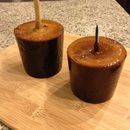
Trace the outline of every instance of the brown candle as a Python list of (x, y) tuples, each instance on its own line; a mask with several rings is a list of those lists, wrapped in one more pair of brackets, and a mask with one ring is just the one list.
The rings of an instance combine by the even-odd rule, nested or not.
[(62, 64), (62, 60), (63, 40), (63, 36), (64, 30), (62, 25), (56, 22), (49, 20), (41, 20), (41, 28), (36, 28), (36, 21), (31, 21), (20, 25), (14, 29), (15, 36), (17, 41), (24, 67), (27, 73), (31, 76), (39, 78), (44, 78), (52, 76), (60, 71)]
[(95, 42), (95, 38), (94, 36), (91, 36), (87, 37), (81, 38), (75, 41), (69, 46), (67, 51), (70, 74), (71, 85), (73, 93), (78, 97), (83, 100), (87, 102), (94, 103), (98, 103), (106, 101), (111, 98), (113, 94), (117, 84), (122, 67), (127, 54), (125, 48), (119, 43), (111, 39), (104, 37), (99, 37), (100, 41), (98, 45), (98, 50), (94, 51)]

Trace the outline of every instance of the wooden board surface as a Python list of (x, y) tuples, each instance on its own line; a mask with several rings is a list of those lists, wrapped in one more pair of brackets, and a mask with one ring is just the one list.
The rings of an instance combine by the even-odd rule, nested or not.
[(39, 79), (33, 78), (27, 75), (24, 71), (16, 44), (0, 52), (0, 120), (10, 127), (14, 129), (23, 130), (130, 130), (130, 49), (127, 49), (128, 55), (115, 93), (112, 99), (106, 103), (96, 104), (92, 104), (86, 103), (80, 100), (73, 95), (70, 86), (67, 61), (66, 54), (66, 49), (69, 44), (73, 41), (79, 37), (69, 34), (65, 34), (64, 51), (64, 62), (62, 70), (56, 75), (50, 78), (46, 79)]

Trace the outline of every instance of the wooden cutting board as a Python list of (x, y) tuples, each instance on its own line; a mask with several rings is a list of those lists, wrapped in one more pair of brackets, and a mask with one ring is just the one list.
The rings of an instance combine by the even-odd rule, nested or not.
[(46, 79), (39, 79), (33, 78), (27, 75), (24, 70), (21, 61), (18, 50), (17, 45), (15, 44), (0, 52), (0, 120), (11, 128), (21, 130), (130, 130), (130, 49), (127, 48), (128, 54), (117, 88), (115, 93), (112, 99), (106, 103), (96, 104), (92, 104), (86, 103), (80, 100), (74, 96), (71, 90), (70, 85), (68, 70), (67, 60), (66, 55), (66, 47), (73, 41), (80, 37), (68, 34), (65, 34), (64, 51), (64, 62), (62, 70), (56, 75), (50, 78)]

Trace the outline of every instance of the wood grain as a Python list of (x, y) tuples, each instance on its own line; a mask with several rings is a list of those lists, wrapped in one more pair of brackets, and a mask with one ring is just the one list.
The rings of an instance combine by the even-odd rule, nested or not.
[(39, 79), (33, 78), (27, 75), (24, 70), (19, 55), (18, 49), (16, 44), (0, 52), (0, 120), (9, 126), (14, 129), (23, 130), (129, 130), (130, 128), (130, 66), (130, 49), (127, 49), (128, 54), (117, 88), (115, 93), (112, 99), (106, 103), (96, 104), (91, 104), (83, 102), (73, 95), (70, 86), (66, 53), (66, 48), (72, 41), (76, 40), (79, 36), (69, 35), (71, 34), (65, 34), (64, 51), (64, 63), (61, 72), (54, 76), (50, 78), (46, 79)]

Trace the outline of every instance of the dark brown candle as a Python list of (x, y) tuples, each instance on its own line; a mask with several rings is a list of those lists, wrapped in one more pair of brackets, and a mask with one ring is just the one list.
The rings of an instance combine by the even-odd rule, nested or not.
[(125, 48), (119, 43), (111, 39), (103, 37), (99, 37), (100, 40), (98, 51), (94, 51), (95, 40), (95, 36), (91, 36), (87, 37), (81, 38), (75, 41), (69, 46), (67, 51), (70, 74), (71, 85), (73, 93), (78, 97), (83, 100), (87, 102), (94, 103), (98, 103), (106, 101), (111, 98), (113, 94), (117, 84), (123, 64), (127, 54)]
[(31, 76), (39, 78), (44, 78), (52, 76), (60, 71), (62, 64), (62, 60), (63, 40), (63, 36), (64, 30), (62, 25), (56, 22), (49, 20), (42, 20), (41, 23), (41, 29), (37, 29), (35, 25), (36, 25), (36, 22), (34, 21), (28, 22), (20, 25), (14, 29), (14, 31), (18, 45), (20, 52), (21, 57), (23, 62), (24, 67), (27, 73)]

